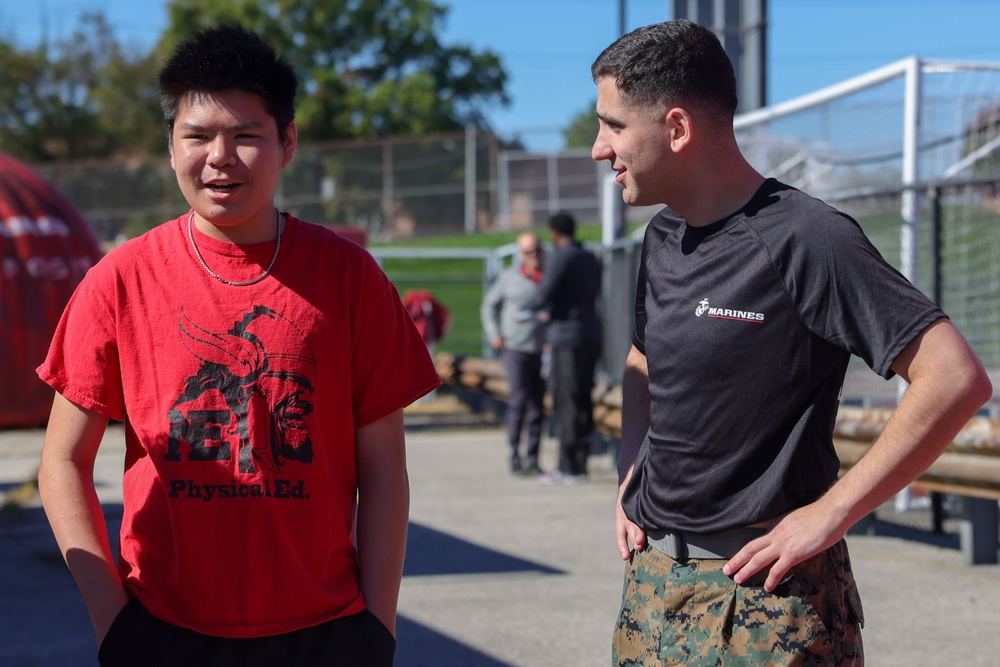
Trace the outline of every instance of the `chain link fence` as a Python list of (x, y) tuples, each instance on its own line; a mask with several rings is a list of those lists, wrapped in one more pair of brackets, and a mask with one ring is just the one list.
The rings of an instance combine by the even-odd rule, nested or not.
[[(886, 258), (944, 307), (991, 369), (1000, 369), (1000, 289), (1000, 233), (997, 188), (1000, 181), (1000, 65), (905, 60), (804, 97), (737, 117), (737, 140), (755, 167), (853, 214)], [(502, 149), (502, 142), (491, 133), (470, 131), (372, 141), (302, 145), (280, 181), (277, 205), (313, 222), (364, 228), (372, 248), (414, 236), (544, 228), (547, 217), (560, 209), (572, 213), (581, 226), (598, 224), (606, 213), (608, 162), (595, 163), (586, 150), (544, 155)], [(166, 156), (135, 160), (44, 165), (39, 169), (78, 206), (103, 241), (136, 235), (187, 210)], [(605, 260), (604, 290), (606, 371), (613, 375), (628, 348), (638, 239), (626, 239), (598, 249)], [(452, 311), (470, 312), (502, 258), (463, 268), (429, 280), (426, 256), (423, 269), (399, 269), (400, 292), (419, 286), (455, 294)], [(855, 363), (844, 394), (848, 400), (873, 406), (894, 403), (898, 390)], [(471, 323), (454, 331), (455, 347), (464, 351), (482, 348)], [(645, 222), (656, 210), (627, 209), (628, 222)], [(396, 270), (393, 259), (386, 267), (391, 276)]]
[[(1000, 63), (925, 62), (912, 57), (790, 102), (739, 115), (735, 125), (740, 146), (756, 169), (826, 201), (856, 218), (881, 253), (944, 309), (980, 355), (1000, 390)], [(280, 207), (313, 222), (364, 228), (372, 251), (402, 294), (415, 289), (428, 289), (452, 311), (454, 325), (439, 348), (471, 356), (487, 354), (478, 313), (484, 289), (514, 254), (511, 247), (482, 251), (392, 249), (392, 241), (416, 236), (543, 229), (548, 216), (558, 211), (571, 212), (582, 226), (598, 224), (609, 214), (604, 198), (618, 194), (605, 186), (610, 165), (591, 161), (588, 150), (542, 155), (503, 149), (501, 140), (489, 133), (468, 131), (419, 137), (299, 146), (295, 159), (282, 175), (276, 202)], [(38, 169), (75, 203), (103, 241), (134, 236), (187, 210), (166, 156), (145, 159), (42, 165)], [(632, 307), (642, 230), (634, 236), (593, 247), (604, 264), (604, 285), (600, 304), (605, 336), (601, 375), (614, 383), (619, 377), (632, 333)], [(899, 524), (949, 532), (948, 515), (963, 512), (961, 499), (932, 496), (922, 503), (886, 506), (879, 512)], [(902, 387), (883, 380), (857, 360), (850, 367), (843, 395), (846, 403), (877, 407), (894, 406)], [(647, 222), (656, 209), (627, 209), (627, 222)], [(995, 397), (987, 406), (993, 416), (1000, 404)]]
[[(561, 211), (571, 213), (582, 226), (600, 224), (603, 204), (602, 183), (611, 172), (608, 162), (593, 162), (588, 149), (546, 154), (501, 149), (501, 140), (492, 133), (468, 131), (414, 137), (299, 145), (293, 162), (283, 171), (276, 195), (277, 206), (303, 218), (321, 224), (361, 227), (374, 244), (432, 235), (544, 229), (548, 216)], [(37, 165), (37, 169), (73, 201), (103, 242), (134, 237), (189, 209), (179, 191), (167, 155), (124, 160), (84, 161)], [(655, 207), (627, 210), (628, 223), (647, 222)]]
[[(853, 216), (886, 259), (940, 305), (969, 340), (1000, 386), (1000, 289), (1000, 212), (995, 194), (1000, 175), (997, 153), (1000, 143), (1000, 64), (927, 61), (910, 58), (790, 102), (742, 115), (736, 121), (737, 139), (755, 168), (822, 199)], [(895, 404), (900, 388), (876, 377), (859, 360), (852, 363), (844, 395), (846, 401), (867, 405), (883, 406)]]
[[(496, 191), (497, 138), (491, 133), (461, 132), (381, 140), (300, 145), (291, 164), (283, 171), (276, 195), (276, 205), (302, 218), (322, 224), (351, 226), (365, 229), (373, 242), (440, 233), (473, 233), (493, 227), (498, 205)], [(189, 208), (180, 193), (167, 155), (125, 160), (89, 161), (39, 165), (37, 169), (73, 201), (103, 242), (135, 236), (164, 221), (179, 216)]]
[[(931, 62), (910, 58), (804, 97), (739, 117), (735, 125), (741, 146), (757, 169), (822, 199), (853, 216), (885, 258), (942, 307), (980, 356), (1000, 390), (1000, 211), (996, 192), (1000, 179), (1000, 63)], [(937, 493), (919, 494), (909, 490), (874, 513), (884, 524), (898, 531), (914, 530), (939, 537), (943, 546), (955, 546), (962, 520), (985, 510), (981, 500), (974, 511), (968, 498)], [(845, 403), (878, 407), (893, 407), (906, 386), (901, 382), (884, 382), (856, 358), (851, 364), (843, 393)], [(994, 419), (999, 404), (995, 395), (985, 409)], [(984, 516), (996, 516), (996, 503)]]

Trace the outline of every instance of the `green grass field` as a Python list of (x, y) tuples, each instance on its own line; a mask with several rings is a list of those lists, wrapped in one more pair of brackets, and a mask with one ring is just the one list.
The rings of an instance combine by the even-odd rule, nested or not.
[[(942, 306), (988, 364), (1000, 366), (1000, 339), (996, 334), (1000, 309), (1000, 215), (987, 207), (960, 203), (946, 206), (943, 212), (942, 269)], [(484, 261), (476, 259), (407, 259), (385, 258), (383, 267), (402, 295), (413, 289), (427, 289), (450, 309), (452, 316), (452, 328), (438, 349), (460, 354), (479, 355), (484, 351), (479, 311), (483, 290)], [(901, 218), (898, 208), (890, 202), (886, 207), (852, 212), (873, 243), (890, 263), (899, 267)], [(372, 245), (373, 250), (383, 247), (440, 248), (497, 248), (516, 240), (518, 232), (488, 234), (435, 236), (396, 242), (386, 246)], [(930, 234), (927, 220), (929, 212), (924, 210), (920, 233), (919, 286), (928, 294), (931, 290)], [(600, 226), (587, 226), (579, 229), (579, 237), (585, 242), (599, 241), (601, 234)], [(547, 241), (547, 233), (542, 229), (539, 234)]]
[[(423, 258), (417, 259), (385, 258), (382, 263), (383, 268), (402, 296), (411, 290), (426, 289), (450, 310), (452, 318), (451, 329), (437, 349), (457, 354), (478, 355), (483, 354), (483, 338), (479, 310), (483, 295), (484, 261), (479, 259)], [(486, 234), (436, 236), (396, 242), (388, 245), (371, 244), (373, 252), (381, 247), (402, 248), (497, 248), (515, 241), (520, 231)], [(585, 243), (601, 239), (601, 229), (595, 225), (578, 229), (578, 238)], [(537, 230), (544, 242), (548, 243), (546, 231)]]

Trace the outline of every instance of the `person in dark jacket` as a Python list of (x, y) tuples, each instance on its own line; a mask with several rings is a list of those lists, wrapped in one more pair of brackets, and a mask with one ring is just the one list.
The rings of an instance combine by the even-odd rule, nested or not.
[(546, 484), (578, 483), (587, 479), (587, 460), (594, 428), (592, 395), (596, 365), (601, 351), (602, 331), (595, 304), (600, 292), (602, 266), (596, 256), (587, 250), (575, 238), (576, 223), (573, 217), (565, 212), (552, 215), (548, 223), (551, 239), (555, 248), (535, 297), (528, 305), (530, 309), (544, 312), (549, 321), (547, 335), (551, 350), (550, 390), (552, 396), (559, 447), (558, 469), (543, 476), (540, 481)]

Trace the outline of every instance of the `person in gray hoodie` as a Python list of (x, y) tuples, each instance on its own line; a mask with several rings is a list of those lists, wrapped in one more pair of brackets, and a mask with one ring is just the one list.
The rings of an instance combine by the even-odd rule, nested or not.
[[(545, 382), (542, 376), (542, 353), (545, 342), (545, 324), (524, 307), (535, 294), (542, 277), (543, 249), (537, 234), (526, 232), (518, 237), (519, 261), (501, 272), (486, 292), (481, 308), (481, 319), (486, 336), (492, 348), (501, 354), (509, 386), (509, 395), (506, 417), (507, 434), (511, 449), (511, 470), (516, 473), (541, 474), (538, 459), (543, 417), (543, 402), (545, 391)], [(521, 434), (525, 429), (527, 433), (524, 457), (520, 448)]]

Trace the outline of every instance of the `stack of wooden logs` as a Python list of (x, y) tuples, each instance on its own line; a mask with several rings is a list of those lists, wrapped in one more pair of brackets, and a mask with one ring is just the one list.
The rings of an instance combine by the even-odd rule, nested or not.
[[(945, 493), (963, 496), (965, 510), (960, 529), (960, 547), (965, 562), (970, 565), (998, 563), (998, 501), (1000, 497), (1000, 421), (976, 416), (968, 422), (945, 451), (912, 485), (930, 492), (937, 501), (932, 514), (935, 531), (941, 531), (942, 519), (939, 502)], [(860, 460), (885, 426), (892, 413), (886, 409), (867, 409), (843, 406), (839, 409), (834, 432), (834, 444), (843, 474)], [(435, 357), (437, 369), (444, 382), (505, 401), (509, 392), (503, 366), (499, 361), (441, 353)], [(620, 385), (598, 384), (593, 391), (595, 427), (606, 436), (620, 439), (622, 422)], [(546, 410), (551, 414), (552, 404), (546, 396)], [(865, 530), (866, 520), (854, 528)]]
[[(970, 420), (939, 459), (914, 484), (927, 490), (973, 497), (1000, 499), (1000, 421), (983, 417), (976, 417)], [(839, 411), (834, 434), (834, 443), (844, 471), (858, 462), (884, 427), (893, 411), (885, 409), (868, 409), (843, 406)], [(508, 396), (508, 386), (501, 361), (439, 353), (436, 357), (437, 369), (444, 382), (485, 394), (502, 401)], [(595, 423), (599, 431), (613, 437), (621, 437), (621, 391), (618, 385), (598, 384), (594, 389)], [(546, 408), (551, 411), (550, 402)]]

